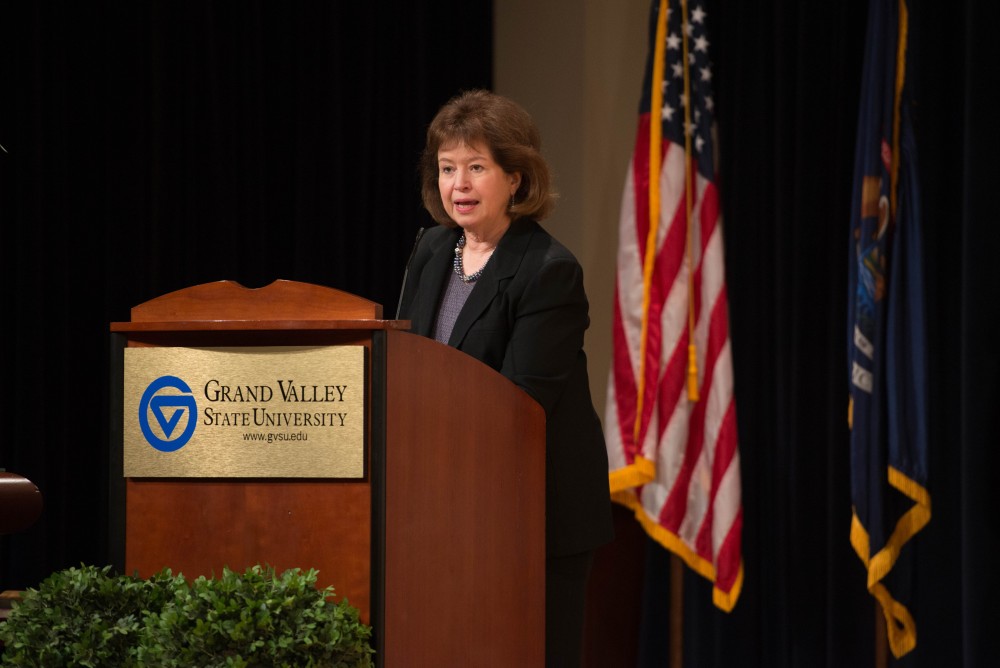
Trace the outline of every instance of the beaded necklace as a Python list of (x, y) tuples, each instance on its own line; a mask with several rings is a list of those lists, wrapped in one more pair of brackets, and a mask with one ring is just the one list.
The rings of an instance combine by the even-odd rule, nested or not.
[(463, 234), (458, 241), (454, 251), (455, 255), (453, 263), (454, 270), (456, 274), (463, 282), (468, 283), (475, 282), (482, 274), (492, 256), (492, 253), (480, 269), (472, 274), (466, 275), (464, 272), (464, 267), (462, 257), (464, 248), (466, 244), (466, 236)]

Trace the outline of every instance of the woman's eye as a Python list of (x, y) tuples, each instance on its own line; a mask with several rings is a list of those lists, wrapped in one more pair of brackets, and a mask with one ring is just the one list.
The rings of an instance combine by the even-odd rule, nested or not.
[(442, 174), (451, 174), (453, 170), (453, 167), (447, 166), (441, 166), (440, 170)]
[(470, 171), (475, 172), (481, 172), (484, 168), (480, 165), (476, 164), (470, 166)]

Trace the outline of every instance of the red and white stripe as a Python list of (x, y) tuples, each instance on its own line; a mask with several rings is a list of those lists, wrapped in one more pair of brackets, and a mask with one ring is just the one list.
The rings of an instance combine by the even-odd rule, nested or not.
[[(742, 584), (741, 535), (742, 519), (740, 473), (719, 192), (716, 185), (693, 170), (693, 198), (689, 224), (685, 169), (694, 167), (685, 157), (685, 147), (664, 139), (659, 182), (659, 217), (655, 219), (654, 250), (648, 269), (646, 249), (651, 228), (649, 182), (649, 114), (641, 114), (631, 169), (628, 173), (621, 207), (613, 333), (613, 361), (609, 381), (605, 424), (611, 490), (614, 500), (633, 509), (649, 535), (714, 583), (714, 604), (728, 612), (736, 603)], [(689, 345), (693, 329), (697, 375), (697, 400), (688, 394)]]

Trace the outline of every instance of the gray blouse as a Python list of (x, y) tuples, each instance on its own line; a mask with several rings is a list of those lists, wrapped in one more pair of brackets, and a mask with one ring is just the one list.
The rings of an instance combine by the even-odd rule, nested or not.
[(456, 273), (451, 272), (449, 281), (445, 285), (439, 304), (435, 322), (433, 335), (435, 340), (447, 344), (456, 321), (468, 297), (475, 286), (475, 282), (466, 283), (460, 279)]

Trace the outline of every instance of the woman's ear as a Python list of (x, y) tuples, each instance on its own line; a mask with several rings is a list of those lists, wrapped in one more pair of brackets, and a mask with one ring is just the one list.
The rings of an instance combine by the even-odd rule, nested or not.
[(511, 195), (513, 196), (517, 191), (520, 185), (521, 181), (521, 175), (518, 171), (510, 175), (511, 187)]

